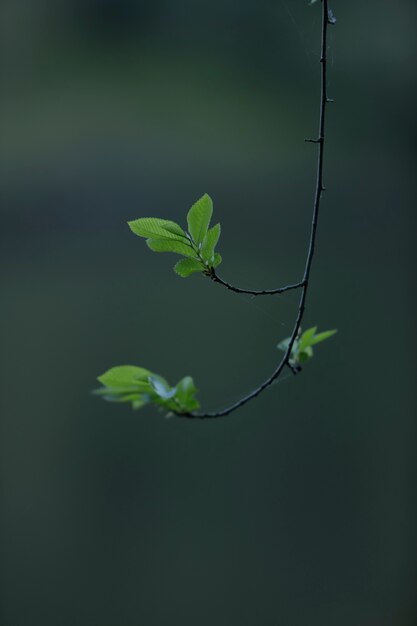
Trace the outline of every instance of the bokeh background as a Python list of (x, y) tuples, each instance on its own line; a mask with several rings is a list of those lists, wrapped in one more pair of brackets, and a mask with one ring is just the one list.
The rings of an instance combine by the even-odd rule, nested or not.
[(300, 279), (305, 257), (315, 178), (316, 148), (302, 140), (316, 133), (318, 113), (320, 4), (309, 7), (307, 0), (35, 0), (2, 0), (0, 14), (1, 66), (0, 125), (2, 302), (0, 307), (2, 405), (1, 622), (2, 626), (278, 626), (410, 626), (416, 623), (415, 408), (415, 219), (416, 3), (412, 0), (333, 1), (338, 24), (330, 30), (329, 92), (336, 102), (329, 110), (325, 193), (305, 325), (340, 329), (337, 337), (317, 349), (315, 360), (296, 378), (289, 376), (230, 418), (209, 422), (167, 420), (151, 408), (133, 413), (127, 405), (108, 405), (90, 394), (96, 376), (114, 364), (140, 364), (165, 375), (172, 383), (188, 373), (195, 377), (205, 409), (222, 408), (268, 377), (279, 357), (274, 345), (289, 334), (297, 305), (296, 293), (261, 301), (232, 294), (198, 276), (184, 281), (172, 273), (173, 256), (152, 254), (127, 228), (126, 220), (148, 215), (184, 221), (187, 208), (206, 191), (215, 199), (215, 219), (223, 223), (221, 276), (239, 285), (255, 288), (273, 287)]

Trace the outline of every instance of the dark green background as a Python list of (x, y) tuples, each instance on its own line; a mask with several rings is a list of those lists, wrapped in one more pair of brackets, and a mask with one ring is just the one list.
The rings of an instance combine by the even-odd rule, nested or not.
[(412, 0), (333, 1), (337, 23), (330, 33), (329, 93), (337, 101), (329, 110), (325, 193), (305, 325), (339, 329), (338, 336), (317, 349), (315, 360), (295, 380), (291, 375), (230, 418), (212, 422), (168, 421), (150, 407), (135, 413), (126, 406), (109, 405), (90, 395), (96, 376), (114, 364), (146, 365), (174, 382), (188, 373), (195, 377), (205, 409), (216, 409), (233, 402), (270, 374), (279, 358), (274, 344), (289, 334), (297, 305), (296, 293), (261, 301), (231, 294), (199, 276), (184, 280), (172, 274), (173, 256), (152, 254), (127, 228), (126, 220), (148, 215), (183, 221), (190, 205), (205, 192), (211, 193), (223, 231), (219, 247), (224, 259), (220, 275), (237, 284), (254, 288), (273, 287), (300, 279), (305, 256), (314, 188), (316, 149), (302, 140), (318, 131), (320, 6), (297, 0), (128, 0), (2, 0), (0, 22), (2, 88), (0, 98), (1, 140), (1, 378), (2, 384), (1, 601), (3, 626), (410, 626), (415, 623), (416, 544), (414, 499), (415, 399), (415, 338), (414, 259), (415, 220), (416, 3)]

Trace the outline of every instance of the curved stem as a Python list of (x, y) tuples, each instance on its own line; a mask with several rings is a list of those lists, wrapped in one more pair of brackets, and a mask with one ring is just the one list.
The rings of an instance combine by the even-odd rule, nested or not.
[(216, 274), (213, 268), (210, 273), (207, 274), (213, 282), (220, 284), (230, 290), (236, 293), (243, 294), (249, 294), (254, 296), (273, 295), (280, 294), (290, 290), (298, 289), (304, 286), (304, 281), (293, 284), (288, 285), (280, 288), (269, 290), (253, 290), (240, 288), (233, 285), (227, 282), (222, 279)]
[[(330, 23), (335, 23), (329, 19), (328, 0), (322, 0), (321, 53), (320, 61), (321, 65), (321, 88), (318, 138), (310, 142), (317, 144), (318, 148), (316, 179), (312, 219), (308, 251), (306, 259), (303, 278), (301, 282), (294, 286), (289, 286), (283, 290), (302, 287), (296, 318), (286, 352), (276, 368), (268, 378), (256, 388), (238, 401), (224, 409), (215, 412), (199, 413), (189, 413), (177, 414), (181, 417), (199, 419), (225, 417), (258, 396), (276, 380), (289, 362), (293, 345), (298, 335), (305, 310), (306, 299), (309, 285), (311, 269), (315, 248), (319, 213), (322, 194), (325, 189), (323, 180), (326, 105), (330, 101), (327, 96), (327, 28)], [(228, 288), (241, 293), (255, 293), (250, 291), (236, 289), (216, 277), (219, 282)], [(273, 293), (271, 292), (259, 292), (263, 293)]]

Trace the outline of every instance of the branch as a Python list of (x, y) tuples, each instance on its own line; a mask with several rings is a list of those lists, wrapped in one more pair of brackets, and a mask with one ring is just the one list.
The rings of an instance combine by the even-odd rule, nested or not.
[(298, 289), (304, 286), (304, 282), (303, 281), (293, 284), (288, 285), (280, 288), (269, 290), (252, 290), (240, 288), (233, 285), (225, 281), (218, 276), (213, 268), (211, 268), (211, 271), (207, 273), (207, 274), (212, 281), (221, 285), (225, 287), (229, 290), (241, 294), (249, 294), (254, 296), (273, 295), (281, 294), (290, 290)]
[(256, 388), (238, 401), (224, 409), (215, 412), (197, 413), (177, 413), (178, 417), (197, 419), (225, 417), (258, 396), (273, 383), (278, 379), (283, 370), (288, 365), (291, 370), (290, 359), (293, 346), (299, 332), (305, 309), (306, 300), (310, 279), (311, 268), (315, 250), (318, 220), (322, 194), (325, 189), (323, 181), (326, 106), (330, 100), (327, 96), (327, 29), (329, 24), (335, 24), (335, 19), (328, 7), (328, 0), (322, 0), (321, 53), (320, 61), (321, 65), (321, 88), (318, 138), (312, 142), (318, 145), (316, 180), (309, 244), (302, 281), (294, 285), (290, 285), (279, 290), (259, 292), (253, 292), (249, 290), (241, 290), (223, 281), (213, 273), (211, 279), (238, 293), (251, 293), (255, 295), (278, 293), (301, 287), (301, 293), (295, 322), (288, 346), (284, 356), (272, 374)]

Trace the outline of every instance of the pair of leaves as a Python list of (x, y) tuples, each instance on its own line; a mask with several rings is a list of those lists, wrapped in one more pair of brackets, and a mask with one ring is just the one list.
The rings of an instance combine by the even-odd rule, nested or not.
[[(291, 365), (298, 366), (313, 357), (314, 353), (313, 350), (313, 346), (329, 338), (335, 334), (338, 330), (329, 330), (317, 334), (317, 325), (307, 330), (298, 337), (294, 342), (291, 351), (291, 355), (289, 361)], [(281, 350), (285, 352), (288, 348), (291, 338), (289, 337), (279, 343), (277, 347)]]
[(197, 390), (191, 377), (187, 376), (180, 380), (175, 387), (171, 387), (165, 379), (144, 368), (133, 366), (119, 366), (109, 369), (97, 379), (104, 386), (94, 391), (95, 394), (102, 396), (104, 400), (115, 402), (130, 402), (135, 410), (147, 404), (152, 403), (164, 408), (170, 412), (185, 413), (198, 409), (200, 405), (194, 396)]
[(173, 252), (185, 257), (176, 263), (174, 271), (182, 277), (186, 277), (196, 272), (209, 273), (220, 264), (222, 260), (220, 254), (214, 251), (220, 236), (221, 228), (219, 223), (209, 229), (213, 208), (212, 200), (208, 194), (204, 194), (191, 208), (187, 215), (188, 232), (185, 231), (175, 222), (158, 218), (140, 218), (127, 223), (134, 234), (146, 238), (148, 247), (155, 252)]

